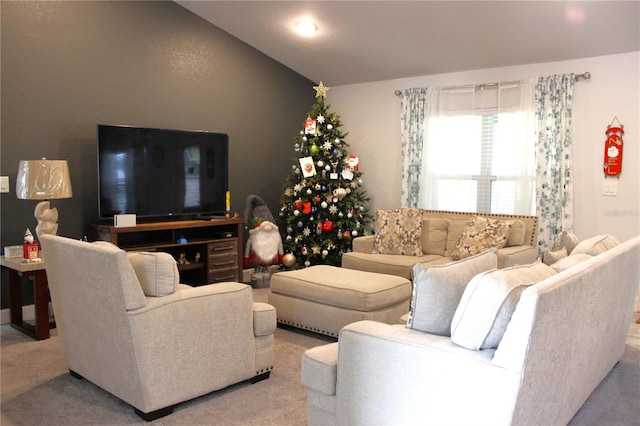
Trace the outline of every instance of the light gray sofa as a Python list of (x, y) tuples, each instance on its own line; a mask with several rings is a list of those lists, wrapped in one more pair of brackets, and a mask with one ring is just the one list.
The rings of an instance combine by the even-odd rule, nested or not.
[[(640, 280), (640, 236), (595, 255), (589, 250), (580, 249), (550, 267), (558, 271), (524, 289), (496, 349), (471, 350), (454, 343), (451, 337), (427, 333), (402, 326), (363, 321), (350, 324), (341, 330), (338, 342), (310, 349), (304, 355), (302, 365), (302, 382), (308, 389), (308, 413), (310, 425), (409, 424), (566, 425), (622, 355), (632, 317), (634, 301)], [(466, 287), (465, 294), (477, 291), (470, 284), (502, 269), (475, 275)], [(539, 263), (532, 267), (544, 269), (548, 266)]]
[(89, 243), (57, 236), (42, 235), (40, 239), (59, 338), (67, 366), (73, 376), (84, 378), (133, 406), (136, 413), (146, 420), (151, 420), (171, 413), (176, 404), (248, 379), (255, 381), (268, 378), (274, 362), (274, 333), (276, 326), (276, 312), (270, 304), (253, 302), (251, 287), (244, 284), (227, 282), (192, 288), (178, 283), (179, 275), (173, 258), (168, 253), (129, 253), (107, 242)]
[(418, 256), (372, 253), (376, 236), (372, 235), (358, 237), (353, 240), (352, 251), (342, 255), (342, 267), (352, 269), (400, 276), (412, 280), (412, 274), (413, 266), (417, 263), (425, 263), (433, 265), (439, 265), (448, 263), (452, 261), (451, 255), (469, 219), (476, 215), (497, 220), (514, 222), (505, 247), (498, 249), (498, 267), (502, 268), (519, 264), (524, 264), (532, 262), (538, 257), (537, 236), (538, 218), (534, 216), (493, 214), (482, 214), (458, 212), (429, 210), (422, 210), (423, 219), (422, 223), (420, 241), (422, 249), (422, 254)]

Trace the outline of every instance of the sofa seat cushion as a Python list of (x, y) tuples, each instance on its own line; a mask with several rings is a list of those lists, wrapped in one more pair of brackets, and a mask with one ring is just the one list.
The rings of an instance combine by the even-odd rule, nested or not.
[(406, 279), (396, 276), (347, 269), (324, 265), (318, 265), (307, 268), (277, 273), (272, 276), (271, 285), (271, 292), (340, 308), (364, 312), (368, 312), (383, 309), (408, 300), (411, 294), (411, 282)]
[(539, 261), (532, 264), (494, 270), (476, 275), (468, 284), (457, 308), (451, 326), (451, 338), (454, 343), (466, 348), (476, 350), (488, 348), (497, 348), (519, 300), (521, 295), (525, 288), (556, 274), (555, 270)]
[(353, 251), (343, 254), (342, 259), (342, 267), (344, 268), (372, 272), (376, 273), (396, 275), (411, 280), (413, 279), (413, 268), (415, 264), (426, 262), (439, 262), (446, 263), (451, 261), (451, 259), (436, 255), (409, 256), (362, 253)]
[(419, 256), (423, 254), (421, 241), (422, 227), (422, 212), (418, 209), (394, 209), (390, 210), (377, 210), (375, 216), (375, 224), (376, 230), (373, 254), (387, 254), (396, 255)]
[(459, 260), (485, 251), (491, 248), (503, 248), (507, 241), (513, 222), (509, 221), (501, 221), (476, 215), (468, 221), (464, 230), (456, 243), (456, 247), (451, 255), (452, 259)]
[(414, 266), (413, 296), (411, 302), (411, 306), (406, 327), (434, 334), (449, 336), (451, 331), (451, 322), (466, 286), (473, 277), (482, 272), (497, 268), (497, 249), (491, 249), (483, 253), (444, 265), (434, 266), (427, 264), (418, 264)]

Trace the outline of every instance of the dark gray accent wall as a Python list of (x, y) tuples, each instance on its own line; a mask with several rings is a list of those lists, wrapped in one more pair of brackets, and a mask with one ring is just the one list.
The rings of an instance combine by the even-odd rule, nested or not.
[[(314, 83), (174, 3), (161, 1), (121, 2), (83, 2), (1, 1), (0, 5), (1, 23), (1, 81), (0, 174), (10, 176), (11, 193), (0, 194), (1, 246), (21, 244), (25, 227), (36, 228), (33, 213), (36, 201), (17, 200), (14, 189), (19, 159), (68, 159), (74, 196), (70, 199), (51, 201), (59, 211), (59, 234), (81, 239), (97, 216), (96, 124), (101, 123), (222, 132), (230, 134), (230, 182), (232, 209), (242, 215), (248, 194), (259, 194), (276, 214), (283, 185), (293, 160), (293, 141), (315, 99)], [(3, 273), (2, 307), (6, 307), (6, 279)]]

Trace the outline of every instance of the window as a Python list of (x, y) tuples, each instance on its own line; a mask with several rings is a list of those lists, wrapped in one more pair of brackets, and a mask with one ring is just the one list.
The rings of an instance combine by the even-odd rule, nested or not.
[(427, 104), (427, 114), (420, 200), (424, 208), (443, 210), (511, 214), (533, 214), (535, 209), (535, 161), (532, 105), (522, 107), (522, 98), (529, 99), (521, 84), (504, 87), (499, 86), (489, 89), (465, 88), (451, 89), (429, 89)]

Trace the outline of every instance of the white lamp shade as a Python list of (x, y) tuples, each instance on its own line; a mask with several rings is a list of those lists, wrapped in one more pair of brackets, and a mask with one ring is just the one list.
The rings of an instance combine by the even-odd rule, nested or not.
[(67, 160), (48, 160), (43, 158), (40, 160), (20, 160), (16, 183), (16, 194), (18, 199), (41, 200), (59, 199), (72, 197), (72, 191)]

